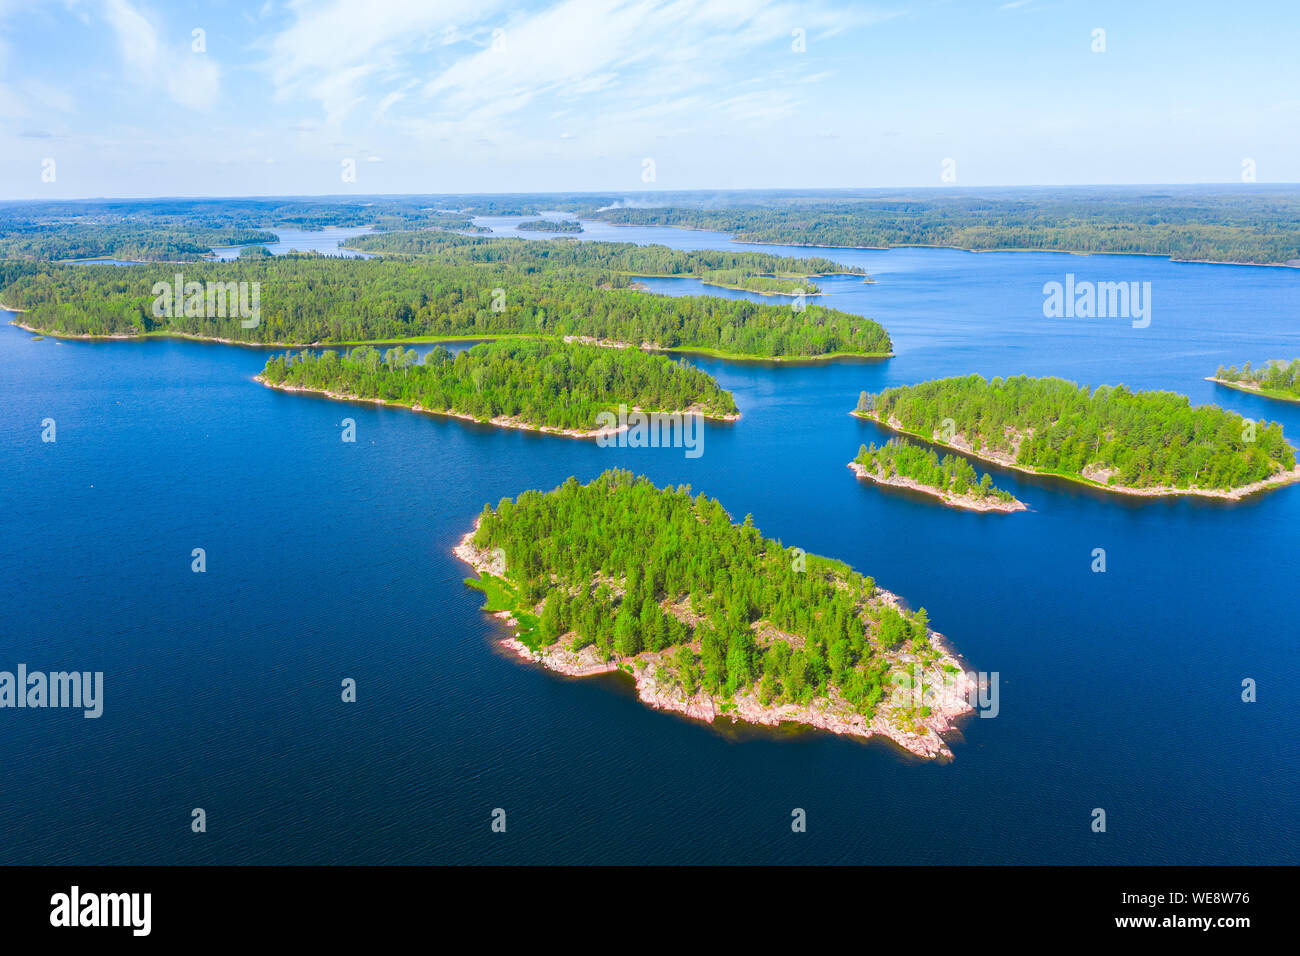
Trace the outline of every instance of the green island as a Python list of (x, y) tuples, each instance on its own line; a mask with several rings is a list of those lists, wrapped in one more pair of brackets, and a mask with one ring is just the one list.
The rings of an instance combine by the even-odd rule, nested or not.
[(1019, 377), (986, 379), (974, 374), (887, 389), (873, 396), (863, 392), (854, 413), (898, 432), (950, 447), (977, 458), (1033, 474), (1056, 476), (1115, 492), (1136, 495), (1194, 495), (1235, 499), (1300, 479), (1293, 448), (1286, 442), (1278, 423), (1257, 423), (1215, 406), (1192, 406), (1186, 396), (1164, 391), (1130, 391), (1122, 385), (1092, 389), (1058, 378)]
[(1026, 510), (1026, 506), (1007, 491), (994, 487), (989, 473), (979, 475), (966, 459), (957, 455), (947, 455), (941, 459), (935, 451), (901, 438), (893, 438), (878, 448), (874, 443), (863, 445), (849, 467), (860, 477), (879, 484), (908, 488), (937, 498), (947, 505), (968, 510), (1005, 513)]
[(560, 220), (538, 219), (519, 223), (516, 228), (522, 231), (533, 231), (549, 233), (581, 233), (585, 230), (577, 220)]
[(1252, 368), (1250, 362), (1246, 362), (1240, 370), (1235, 366), (1228, 368), (1220, 366), (1214, 376), (1208, 377), (1207, 380), (1228, 387), (1282, 401), (1300, 402), (1300, 359), (1293, 359), (1289, 363), (1281, 360), (1272, 360), (1257, 368)]
[(551, 492), (528, 491), (484, 510), (454, 552), (480, 574), (467, 582), (487, 594), (486, 609), (518, 630), (503, 643), (517, 654), (574, 677), (622, 670), (634, 677), (640, 698), (651, 706), (708, 721), (724, 716), (761, 724), (801, 723), (844, 734), (887, 737), (920, 757), (952, 757), (942, 735), (956, 718), (971, 712), (971, 680), (929, 625), (925, 610), (908, 611), (899, 599), (844, 564), (791, 549), (761, 535), (750, 518), (734, 523), (719, 502), (682, 486), (662, 488), (627, 471), (610, 470), (583, 486), (573, 477)]
[(431, 349), (420, 364), (415, 350), (397, 346), (383, 352), (366, 345), (341, 354), (333, 350), (270, 357), (258, 380), (272, 388), (319, 393), (338, 400), (370, 400), (508, 427), (554, 432), (574, 437), (594, 437), (604, 432), (597, 426), (597, 414), (617, 410), (620, 404), (646, 412), (697, 413), (707, 418), (733, 420), (739, 417), (732, 395), (721, 389), (711, 376), (687, 363), (636, 350), (616, 350), (549, 340), (515, 339), (478, 344), (453, 357), (443, 345)]
[[(760, 269), (770, 257), (753, 253), (697, 254), (619, 244), (577, 243), (566, 240), (484, 239), (430, 231), (419, 234), (429, 252), (364, 259), (305, 254), (187, 263), (182, 271), (171, 265), (147, 264), (128, 268), (9, 261), (0, 264), (0, 302), (25, 313), (20, 324), (33, 332), (64, 337), (184, 336), (213, 341), (293, 347), (493, 338), (510, 335), (575, 336), (654, 349), (700, 352), (724, 357), (784, 361), (842, 357), (882, 357), (891, 354), (890, 337), (880, 325), (861, 316), (813, 305), (802, 308), (709, 296), (663, 296), (637, 290), (628, 264), (699, 272), (738, 261)], [(238, 287), (260, 289), (259, 319), (249, 327), (228, 309), (214, 310), (185, 292), (184, 305), (158, 315), (158, 291), (171, 287), (177, 273), (209, 290)]]

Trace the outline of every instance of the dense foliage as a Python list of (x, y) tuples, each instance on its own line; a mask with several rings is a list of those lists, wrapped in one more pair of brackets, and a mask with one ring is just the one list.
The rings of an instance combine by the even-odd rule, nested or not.
[(485, 422), (501, 415), (540, 427), (593, 429), (598, 412), (618, 409), (619, 403), (649, 411), (698, 410), (707, 415), (719, 416), (736, 413), (734, 399), (709, 375), (687, 363), (636, 350), (567, 344), (554, 340), (508, 340), (477, 345), (453, 357), (445, 347), (435, 347), (419, 365), (416, 352), (399, 346), (382, 353), (368, 345), (342, 354), (330, 350), (272, 357), (262, 373), (268, 383), (323, 390), (365, 399), (376, 398), (431, 410), (466, 414)]
[(1231, 191), (1169, 187), (1161, 189), (1014, 190), (880, 191), (854, 196), (734, 196), (729, 204), (711, 196), (707, 206), (695, 205), (685, 196), (659, 208), (623, 207), (584, 211), (584, 215), (617, 224), (685, 226), (734, 233), (738, 240), (804, 245), (875, 247), (930, 245), (976, 250), (1021, 249), (1168, 255), (1180, 259), (1273, 263), (1300, 259), (1300, 193), (1238, 186)]
[(1278, 360), (1269, 361), (1262, 367), (1252, 368), (1249, 361), (1239, 370), (1235, 365), (1229, 368), (1219, 367), (1214, 377), (1223, 381), (1237, 383), (1257, 388), (1266, 394), (1270, 393), (1289, 398), (1300, 399), (1300, 359), (1294, 359), (1288, 363)]
[(762, 537), (749, 518), (734, 524), (718, 501), (700, 495), (693, 498), (688, 486), (658, 489), (648, 479), (615, 469), (582, 486), (574, 477), (549, 493), (530, 491), (483, 510), (474, 544), (483, 549), (503, 548), (508, 575), (530, 609), (541, 603), (541, 643), (549, 644), (568, 634), (574, 648), (593, 646), (606, 658), (623, 659), (660, 651), (684, 690), (727, 696), (750, 690), (764, 703), (810, 702), (815, 698), (839, 695), (863, 713), (871, 713), (886, 691), (888, 674), (902, 652), (932, 657), (926, 611), (901, 613), (880, 598), (873, 582), (839, 563), (807, 554), (805, 565), (779, 542)]
[(579, 248), (585, 245), (568, 241), (478, 240), (457, 236), (468, 244), (449, 246), (444, 259), (351, 259), (311, 254), (188, 264), (183, 268), (184, 281), (259, 283), (261, 320), (254, 328), (243, 328), (240, 318), (197, 315), (154, 316), (155, 283), (173, 283), (177, 267), (146, 265), (125, 268), (44, 264), (10, 271), (13, 280), (0, 292), (0, 302), (29, 311), (23, 320), (33, 328), (57, 334), (177, 333), (263, 343), (303, 344), (393, 341), (417, 337), (487, 337), (506, 334), (579, 335), (678, 349), (704, 349), (755, 357), (816, 356), (831, 353), (888, 354), (890, 338), (878, 324), (860, 316), (810, 305), (804, 311), (736, 299), (658, 296), (629, 288), (630, 278), (575, 269), (538, 267), (530, 258), (517, 266), (479, 261), (497, 252), (493, 244)]
[(1160, 391), (1130, 392), (1125, 386), (1088, 388), (1061, 379), (1019, 377), (987, 379), (974, 375), (888, 389), (873, 398), (864, 394), (858, 411), (884, 422), (896, 419), (904, 430), (927, 438), (944, 435), (943, 420), (951, 418), (956, 433), (978, 454), (1005, 456), (1022, 466), (1131, 488), (1230, 489), (1267, 478), (1295, 465), (1295, 454), (1277, 423), (1249, 423), (1238, 414), (1213, 406), (1192, 407), (1186, 396)]
[(911, 479), (919, 484), (960, 496), (969, 496), (979, 500), (991, 496), (1000, 501), (1012, 502), (1015, 497), (1008, 492), (993, 486), (991, 476), (987, 473), (980, 475), (966, 459), (956, 455), (946, 455), (941, 460), (936, 452), (900, 438), (893, 438), (878, 448), (874, 443), (861, 446), (854, 460), (878, 477), (886, 480), (896, 477)]

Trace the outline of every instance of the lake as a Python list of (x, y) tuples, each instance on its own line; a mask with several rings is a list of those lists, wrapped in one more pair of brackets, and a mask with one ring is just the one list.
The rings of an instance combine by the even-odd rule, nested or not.
[[(581, 237), (821, 256), (868, 269), (874, 285), (849, 276), (821, 279), (828, 305), (876, 318), (891, 332), (897, 356), (886, 361), (784, 366), (692, 358), (734, 393), (743, 417), (736, 425), (707, 425), (699, 459), (675, 449), (617, 448), (273, 391), (252, 382), (268, 352), (180, 341), (56, 342), (0, 325), (0, 492), (8, 506), (0, 562), (5, 588), (2, 668), (103, 670), (104, 716), (88, 721), (75, 711), (0, 711), (0, 863), (1042, 863), (1300, 863), (1296, 687), (1298, 487), (1237, 502), (1133, 499), (993, 468), (994, 479), (1032, 508), (1014, 516), (967, 514), (857, 481), (846, 467), (860, 444), (887, 436), (849, 415), (860, 391), (964, 373), (1055, 375), (1095, 384), (1167, 389), (1283, 424), (1293, 445), (1300, 437), (1300, 409), (1205, 383), (1218, 365), (1300, 356), (1300, 271), (1172, 262), (1151, 257), (746, 246), (718, 233), (591, 224)], [(705, 725), (645, 708), (621, 674), (572, 681), (506, 655), (451, 549), (487, 502), (620, 466), (717, 497), (738, 521), (748, 512), (767, 536), (848, 562), (928, 614), (972, 668), (1000, 675), (999, 715), (965, 722), (950, 765), (921, 764), (890, 746), (811, 731)], [(1043, 318), (1043, 283), (1076, 279), (1151, 283), (1151, 321)], [(655, 293), (699, 294), (696, 279), (647, 280)], [(190, 833), (193, 807), (207, 810), (208, 833)], [(339, 441), (342, 418), (356, 419), (356, 444)], [(340, 702), (342, 679), (357, 680), (357, 703)], [(57, 420), (57, 443), (41, 443), (42, 419)], [(807, 833), (790, 832), (794, 807), (807, 810)], [(1107, 810), (1108, 833), (1090, 832), (1095, 807)], [(507, 810), (507, 833), (491, 833), (490, 813)], [(1258, 703), (1241, 702), (1244, 678), (1258, 682)], [(1092, 573), (1093, 549), (1106, 549), (1107, 573)], [(189, 569), (197, 547), (206, 549), (207, 573)], [(502, 234), (536, 236), (484, 219)]]

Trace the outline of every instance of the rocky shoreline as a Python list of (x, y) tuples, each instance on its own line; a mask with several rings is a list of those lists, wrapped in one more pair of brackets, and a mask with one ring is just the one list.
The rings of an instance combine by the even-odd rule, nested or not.
[[(864, 738), (885, 737), (909, 753), (924, 759), (952, 760), (953, 754), (943, 735), (954, 731), (958, 720), (973, 713), (974, 680), (948, 648), (942, 635), (930, 630), (930, 642), (941, 656), (922, 672), (922, 680), (931, 693), (928, 716), (916, 717), (910, 729), (890, 720), (881, 707), (871, 719), (855, 712), (845, 701), (837, 698), (823, 699), (806, 706), (796, 704), (764, 705), (748, 690), (725, 702), (702, 691), (688, 697), (677, 683), (661, 679), (660, 669), (667, 669), (666, 655), (650, 651), (625, 660), (602, 660), (593, 646), (574, 652), (565, 645), (565, 635), (549, 646), (535, 652), (513, 635), (499, 641), (500, 646), (523, 659), (537, 663), (557, 673), (579, 678), (621, 670), (633, 678), (638, 698), (651, 707), (710, 723), (723, 718), (771, 727), (792, 723), (801, 724), (838, 734)], [(478, 572), (499, 575), (504, 571), (497, 556), (474, 547), (473, 540), (480, 524), (478, 520), (452, 551), (454, 556)], [(507, 610), (492, 614), (510, 628), (518, 627), (518, 620)], [(877, 592), (885, 602), (899, 607), (902, 601), (895, 595), (878, 587)], [(956, 674), (944, 670), (945, 666), (956, 668)]]

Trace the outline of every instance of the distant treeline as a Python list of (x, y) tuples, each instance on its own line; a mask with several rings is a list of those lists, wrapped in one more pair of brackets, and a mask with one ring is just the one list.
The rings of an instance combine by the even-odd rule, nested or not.
[(1164, 391), (1131, 392), (1123, 386), (1090, 388), (1057, 378), (984, 378), (974, 375), (888, 389), (873, 397), (863, 393), (857, 411), (886, 423), (896, 420), (903, 430), (928, 438), (965, 440), (976, 455), (1004, 456), (1020, 466), (1137, 489), (1166, 487), (1229, 490), (1266, 478), (1295, 465), (1295, 454), (1277, 423), (1248, 423), (1241, 415), (1211, 405), (1192, 407), (1186, 396)]
[(277, 241), (272, 229), (285, 228), (311, 230), (332, 227), (372, 226), (379, 230), (421, 228), (462, 229), (470, 227), (469, 216), (429, 205), (428, 200), (326, 201), (293, 201), (277, 200), (175, 200), (0, 203), (0, 258), (47, 260), (102, 258), (147, 261), (191, 261), (211, 253), (211, 248)]
[(928, 245), (977, 250), (1017, 249), (1165, 255), (1181, 259), (1263, 263), (1278, 263), (1300, 259), (1300, 192), (1260, 192), (1244, 189), (1238, 192), (1177, 193), (1074, 192), (1062, 199), (1050, 195), (1016, 198), (977, 194), (940, 197), (827, 199), (814, 197), (774, 199), (764, 204), (698, 208), (683, 204), (658, 208), (623, 207), (584, 211), (585, 216), (619, 224), (684, 226), (733, 233), (742, 241), (805, 245), (865, 247)]
[(105, 225), (85, 224), (76, 226), (39, 225), (23, 228), (0, 228), (0, 257), (11, 259), (55, 260), (105, 258), (139, 261), (187, 261), (209, 254), (214, 247), (273, 242), (278, 238), (271, 232), (240, 229), (211, 229), (191, 227), (140, 227), (124, 224)]
[(598, 412), (617, 411), (620, 403), (649, 412), (694, 410), (716, 417), (736, 413), (735, 401), (711, 376), (689, 364), (632, 349), (613, 349), (563, 343), (555, 340), (508, 340), (477, 345), (453, 357), (444, 346), (435, 347), (419, 365), (416, 351), (397, 346), (382, 353), (369, 345), (342, 354), (332, 351), (280, 355), (269, 359), (262, 375), (268, 383), (328, 391), (366, 399), (380, 399), (430, 410), (469, 415), (484, 422), (503, 415), (536, 426), (572, 429), (596, 429)]
[[(696, 349), (761, 358), (812, 357), (833, 353), (889, 354), (890, 338), (878, 324), (861, 316), (811, 305), (801, 312), (786, 306), (712, 297), (667, 297), (635, 291), (629, 276), (572, 256), (569, 251), (586, 246), (565, 241), (483, 240), (456, 237), (468, 244), (448, 246), (438, 257), (355, 259), (305, 254), (186, 264), (183, 270), (161, 265), (118, 267), (35, 263), (0, 265), (8, 283), (0, 291), (0, 302), (29, 311), (23, 322), (41, 331), (67, 335), (178, 333), (259, 343), (316, 344), (393, 341), (418, 337), (487, 337), (512, 334), (558, 336), (579, 335), (672, 349)], [(179, 270), (187, 283), (259, 283), (260, 323), (245, 329), (238, 316), (211, 316), (202, 307), (187, 315), (155, 316), (155, 286), (170, 285)], [(521, 248), (549, 247), (554, 264), (530, 255), (513, 258)], [(640, 260), (625, 251), (608, 256), (608, 264)], [(703, 267), (686, 261), (683, 270)]]

